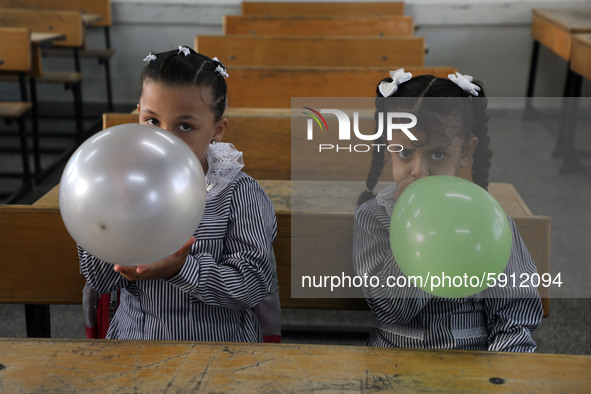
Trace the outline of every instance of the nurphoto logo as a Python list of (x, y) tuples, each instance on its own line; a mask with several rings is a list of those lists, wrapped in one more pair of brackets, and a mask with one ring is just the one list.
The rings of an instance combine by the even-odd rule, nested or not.
[[(317, 125), (321, 132), (329, 132), (328, 127), (325, 117), (321, 114), (330, 114), (336, 116), (338, 123), (338, 133), (337, 137), (338, 141), (351, 141), (353, 133), (355, 138), (364, 141), (375, 141), (381, 138), (385, 131), (386, 135), (386, 141), (391, 141), (393, 131), (398, 130), (402, 131), (411, 141), (417, 141), (415, 135), (409, 130), (417, 125), (417, 119), (415, 115), (405, 112), (389, 112), (385, 113), (379, 112), (377, 115), (377, 127), (369, 133), (365, 133), (360, 130), (359, 123), (359, 112), (353, 112), (353, 122), (345, 111), (334, 109), (321, 109), (318, 111), (310, 107), (302, 107), (308, 111), (302, 112), (310, 117), (307, 121), (307, 140), (314, 140), (314, 124)], [(370, 151), (375, 147), (379, 150), (383, 148), (391, 152), (399, 152), (403, 150), (402, 146), (398, 144), (386, 144), (382, 143), (362, 144), (332, 144), (322, 143), (318, 145), (320, 152), (331, 150), (338, 152), (340, 151), (357, 152), (361, 153)], [(407, 120), (407, 122), (401, 123), (402, 120)]]

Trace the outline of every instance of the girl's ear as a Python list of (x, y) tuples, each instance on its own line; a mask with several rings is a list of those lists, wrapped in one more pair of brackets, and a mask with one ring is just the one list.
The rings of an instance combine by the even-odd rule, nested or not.
[(220, 141), (222, 138), (228, 124), (228, 119), (226, 118), (222, 118), (215, 126), (214, 130), (213, 137), (212, 139), (216, 141)]
[(470, 166), (473, 160), (473, 156), (476, 148), (478, 144), (478, 138), (473, 135), (468, 142), (464, 144), (462, 151), (462, 156), (460, 162), (460, 167), (463, 168)]

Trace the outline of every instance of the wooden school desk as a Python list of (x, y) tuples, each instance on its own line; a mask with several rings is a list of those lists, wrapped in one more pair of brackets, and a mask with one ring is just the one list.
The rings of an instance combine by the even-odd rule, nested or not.
[[(75, 66), (79, 64), (78, 50), (84, 46), (84, 26), (82, 20), (81, 12), (72, 10), (56, 11), (29, 9), (3, 8), (0, 12), (0, 24), (16, 27), (25, 27), (36, 33), (62, 33), (62, 39), (53, 41), (53, 45), (73, 50)], [(41, 50), (39, 46), (33, 49), (33, 72), (29, 75), (30, 95), (30, 100), (33, 104), (32, 114), (33, 124), (33, 136), (35, 180), (39, 181), (53, 170), (59, 163), (59, 159), (53, 162), (46, 168), (42, 168), (39, 150), (39, 118), (37, 110), (37, 83), (60, 84), (72, 91), (74, 100), (75, 118), (75, 139), (79, 139), (82, 132), (83, 124), (82, 101), (82, 74), (78, 72), (65, 72), (61, 71), (41, 72)]]
[(495, 390), (506, 392), (591, 392), (591, 356), (403, 349), (349, 346), (284, 344), (263, 344), (145, 341), (10, 339), (0, 339), (0, 388), (9, 392), (225, 392), (233, 391), (250, 393), (291, 392), (351, 392), (384, 391), (420, 392), (429, 391), (458, 392), (487, 392)]
[[(78, 51), (79, 58), (85, 58), (95, 59), (105, 67), (105, 80), (108, 105), (109, 111), (113, 111), (113, 106), (111, 82), (110, 60), (116, 51), (111, 48), (110, 27), (112, 24), (112, 19), (111, 0), (0, 0), (0, 7), (5, 8), (16, 8), (40, 10), (80, 10), (82, 13), (82, 22), (85, 27), (95, 27), (103, 29), (105, 44), (103, 47), (98, 47), (90, 48), (86, 46)], [(63, 48), (51, 48), (43, 52), (47, 56), (54, 56), (72, 58), (72, 52)], [(78, 63), (76, 71), (81, 71)]]
[[(533, 40), (533, 44), (527, 90), (526, 97), (533, 97), (539, 52), (540, 43), (560, 57), (570, 63), (573, 34), (584, 33), (591, 33), (591, 8), (589, 9), (533, 9), (533, 16), (531, 32)], [(564, 97), (569, 95), (569, 84), (572, 77), (572, 73), (569, 67), (567, 67), (567, 80), (565, 83)]]
[[(532, 22), (531, 33), (533, 40), (533, 45), (526, 96), (526, 113), (530, 113), (532, 109), (532, 99), (534, 92), (540, 44), (547, 48), (567, 62), (567, 68), (565, 82), (563, 90), (563, 97), (579, 97), (583, 78), (572, 69), (574, 39), (578, 34), (591, 33), (591, 8), (587, 9), (534, 9)], [(576, 170), (579, 166), (573, 156), (572, 141), (574, 136), (572, 117), (576, 115), (573, 100), (567, 100), (563, 103), (559, 125), (558, 134), (553, 155), (557, 157), (564, 156), (564, 161), (560, 169), (560, 174), (566, 174)]]

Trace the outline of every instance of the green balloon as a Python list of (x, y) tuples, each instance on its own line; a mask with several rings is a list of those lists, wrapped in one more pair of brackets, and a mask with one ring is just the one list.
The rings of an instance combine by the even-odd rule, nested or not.
[(499, 203), (484, 189), (469, 181), (457, 177), (447, 176), (429, 176), (411, 183), (403, 192), (396, 203), (391, 217), (390, 240), (392, 251), (398, 265), (406, 277), (418, 287), (431, 294), (442, 297), (456, 298), (467, 297), (484, 290), (496, 275), (504, 270), (508, 262), (512, 246), (512, 235), (508, 218)]

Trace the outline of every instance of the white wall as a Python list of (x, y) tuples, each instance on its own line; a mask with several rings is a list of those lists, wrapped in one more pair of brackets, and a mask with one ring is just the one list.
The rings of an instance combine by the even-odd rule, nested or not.
[[(425, 60), (426, 65), (447, 65), (457, 67), (460, 72), (472, 75), (484, 82), (490, 96), (524, 96), (526, 87), (532, 43), (530, 34), (531, 8), (591, 8), (591, 0), (514, 0), (510, 1), (486, 0), (406, 0), (406, 14), (412, 16), (419, 29), (416, 34), (424, 36), (429, 50)], [(113, 14), (113, 25), (111, 29), (112, 46), (118, 51), (111, 63), (113, 80), (115, 103), (134, 104), (137, 100), (137, 83), (143, 64), (142, 60), (149, 51), (167, 50), (182, 45), (193, 45), (195, 35), (220, 35), (223, 14), (240, 14), (240, 0), (175, 0), (167, 1), (145, 0), (112, 0)], [(561, 96), (567, 64), (542, 46), (535, 94), (541, 96)], [(84, 60), (82, 65), (85, 76), (83, 91), (85, 102), (104, 102), (105, 94), (103, 68), (91, 60)], [(71, 101), (71, 94), (51, 86), (39, 86), (39, 100), (52, 100)], [(73, 68), (72, 61), (44, 58), (44, 66), (47, 70)], [(88, 35), (88, 46), (103, 45), (102, 30), (89, 30)], [(4, 98), (18, 93), (2, 84), (0, 88), (0, 97)], [(589, 85), (586, 81), (583, 94), (589, 95)], [(217, 56), (213, 53), (206, 55)]]

